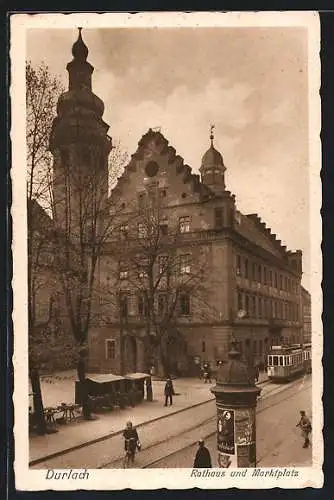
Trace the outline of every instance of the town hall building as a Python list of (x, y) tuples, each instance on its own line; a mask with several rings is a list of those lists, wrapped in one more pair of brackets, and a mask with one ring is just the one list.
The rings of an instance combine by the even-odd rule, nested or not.
[[(105, 181), (101, 192), (106, 208), (102, 224), (108, 235), (101, 249), (96, 270), (96, 297), (88, 338), (90, 372), (147, 372), (153, 364), (157, 371), (181, 375), (197, 374), (200, 363), (207, 361), (214, 367), (218, 361), (226, 359), (231, 341), (237, 342), (244, 358), (248, 363), (265, 362), (265, 355), (273, 344), (302, 342), (301, 288), (302, 266), (302, 252), (288, 250), (257, 214), (243, 214), (238, 210), (236, 198), (226, 187), (224, 155), (216, 149), (213, 128), (208, 139), (208, 149), (198, 161), (199, 175), (192, 170), (160, 131), (149, 129), (139, 141), (138, 147), (110, 195), (107, 188), (108, 157), (112, 144), (107, 125), (102, 121), (103, 103), (91, 90), (92, 67), (87, 61), (88, 50), (80, 36), (73, 49), (73, 61), (68, 66), (71, 89), (59, 99), (58, 112), (52, 134), (52, 150), (55, 160), (55, 188), (64, 212), (78, 202), (74, 196), (64, 194), (63, 180), (65, 169), (96, 168), (97, 155), (89, 156), (90, 139), (98, 155), (98, 168), (102, 170)], [(76, 210), (73, 206), (73, 224), (74, 228)]]

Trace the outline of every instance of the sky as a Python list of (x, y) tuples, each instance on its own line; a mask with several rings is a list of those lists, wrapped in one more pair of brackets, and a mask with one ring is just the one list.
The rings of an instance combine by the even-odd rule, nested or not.
[[(204, 153), (208, 149), (210, 124), (215, 124), (215, 146), (223, 156), (226, 167), (226, 186), (235, 195), (238, 208), (242, 213), (257, 213), (290, 250), (302, 249), (304, 270), (303, 283), (308, 289), (310, 285), (310, 262), (308, 125), (307, 32), (305, 28), (279, 27), (261, 28), (237, 27), (198, 28), (121, 28), (83, 29), (82, 36), (89, 50), (88, 60), (95, 68), (93, 75), (93, 90), (105, 103), (104, 119), (110, 126), (110, 135), (131, 155), (137, 148), (137, 143), (148, 128), (161, 127), (161, 132), (184, 160), (197, 173)], [(76, 29), (39, 29), (27, 30), (27, 58), (34, 66), (44, 61), (52, 73), (58, 75), (66, 88), (68, 84), (66, 65), (72, 58), (71, 47), (77, 37)]]

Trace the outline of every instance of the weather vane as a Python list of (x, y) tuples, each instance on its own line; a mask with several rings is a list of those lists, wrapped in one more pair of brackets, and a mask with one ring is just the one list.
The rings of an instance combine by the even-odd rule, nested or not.
[(213, 134), (215, 126), (214, 124), (211, 124), (210, 131), (210, 138), (212, 146), (213, 144), (214, 135)]

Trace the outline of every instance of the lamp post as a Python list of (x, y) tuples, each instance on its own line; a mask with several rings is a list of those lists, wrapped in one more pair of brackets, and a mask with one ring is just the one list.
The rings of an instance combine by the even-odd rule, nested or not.
[(229, 353), (227, 362), (220, 366), (218, 373), (216, 385), (210, 390), (216, 396), (217, 418), (217, 440), (218, 462), (219, 467), (223, 468), (234, 467), (238, 468), (245, 467), (256, 467), (256, 410), (257, 398), (261, 391), (256, 385), (247, 365), (240, 360), (240, 353), (236, 348), (235, 343), (232, 343), (232, 347)]

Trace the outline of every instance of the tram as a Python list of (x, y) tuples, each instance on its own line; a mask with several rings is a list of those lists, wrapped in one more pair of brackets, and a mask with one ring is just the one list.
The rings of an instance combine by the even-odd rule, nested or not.
[(268, 355), (267, 370), (269, 380), (274, 381), (288, 381), (303, 373), (311, 373), (311, 362), (312, 358), (311, 349), (311, 344), (295, 344), (290, 346), (272, 346), (271, 350)]

